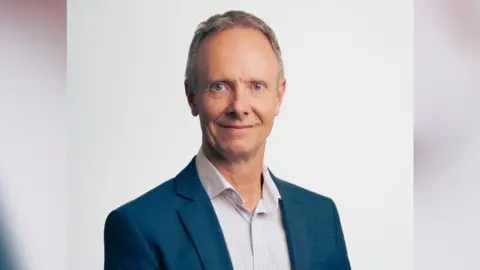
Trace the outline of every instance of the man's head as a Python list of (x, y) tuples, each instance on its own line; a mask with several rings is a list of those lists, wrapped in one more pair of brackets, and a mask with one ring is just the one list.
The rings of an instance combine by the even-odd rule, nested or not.
[(223, 14), (213, 16), (198, 26), (191, 44), (189, 54), (186, 71), (185, 88), (191, 111), (194, 116), (199, 115), (203, 136), (203, 143), (227, 159), (245, 159), (260, 150), (264, 149), (266, 139), (270, 133), (273, 125), (274, 119), (278, 114), (285, 90), (285, 83), (281, 53), (277, 40), (273, 31), (265, 22), (251, 14), (239, 11), (230, 11)]

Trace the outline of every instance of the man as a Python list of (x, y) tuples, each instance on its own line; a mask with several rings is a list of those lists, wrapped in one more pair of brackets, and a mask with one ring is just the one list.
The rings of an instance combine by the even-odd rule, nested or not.
[(275, 34), (265, 22), (251, 14), (239, 11), (232, 11), (213, 16), (199, 25), (190, 47), (186, 71), (185, 92), (193, 116), (199, 116), (203, 136), (202, 145), (198, 153), (178, 175), (138, 198), (114, 211), (108, 216), (105, 227), (105, 269), (146, 269), (204, 269), (208, 270), (249, 269), (326, 269), (331, 270), (350, 269), (344, 238), (336, 206), (331, 199), (311, 192), (279, 179), (263, 164), (266, 140), (272, 129), (274, 119), (279, 113), (286, 86), (280, 49)]

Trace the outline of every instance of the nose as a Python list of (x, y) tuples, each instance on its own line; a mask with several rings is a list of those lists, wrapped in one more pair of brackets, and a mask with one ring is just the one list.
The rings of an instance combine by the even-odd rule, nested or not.
[(243, 87), (237, 87), (232, 93), (229, 107), (227, 113), (230, 116), (238, 119), (248, 115), (250, 111), (250, 104), (248, 95), (247, 91), (248, 90)]

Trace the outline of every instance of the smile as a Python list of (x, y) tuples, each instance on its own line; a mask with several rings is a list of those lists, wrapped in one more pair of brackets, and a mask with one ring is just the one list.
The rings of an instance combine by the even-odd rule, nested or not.
[(254, 126), (255, 125), (225, 125), (218, 123), (216, 123), (220, 126), (224, 128), (234, 129), (238, 129), (238, 130), (250, 128)]

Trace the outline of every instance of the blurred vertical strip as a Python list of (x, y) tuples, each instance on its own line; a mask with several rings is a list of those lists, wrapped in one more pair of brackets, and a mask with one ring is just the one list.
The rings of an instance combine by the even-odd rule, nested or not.
[(66, 0), (0, 0), (0, 270), (24, 269), (61, 270), (66, 269), (66, 189), (67, 110), (66, 71)]
[(415, 180), (415, 269), (433, 269), (437, 270), (464, 269), (480, 269), (480, 261), (478, 257), (480, 249), (480, 122), (480, 0), (416, 0), (415, 15)]

